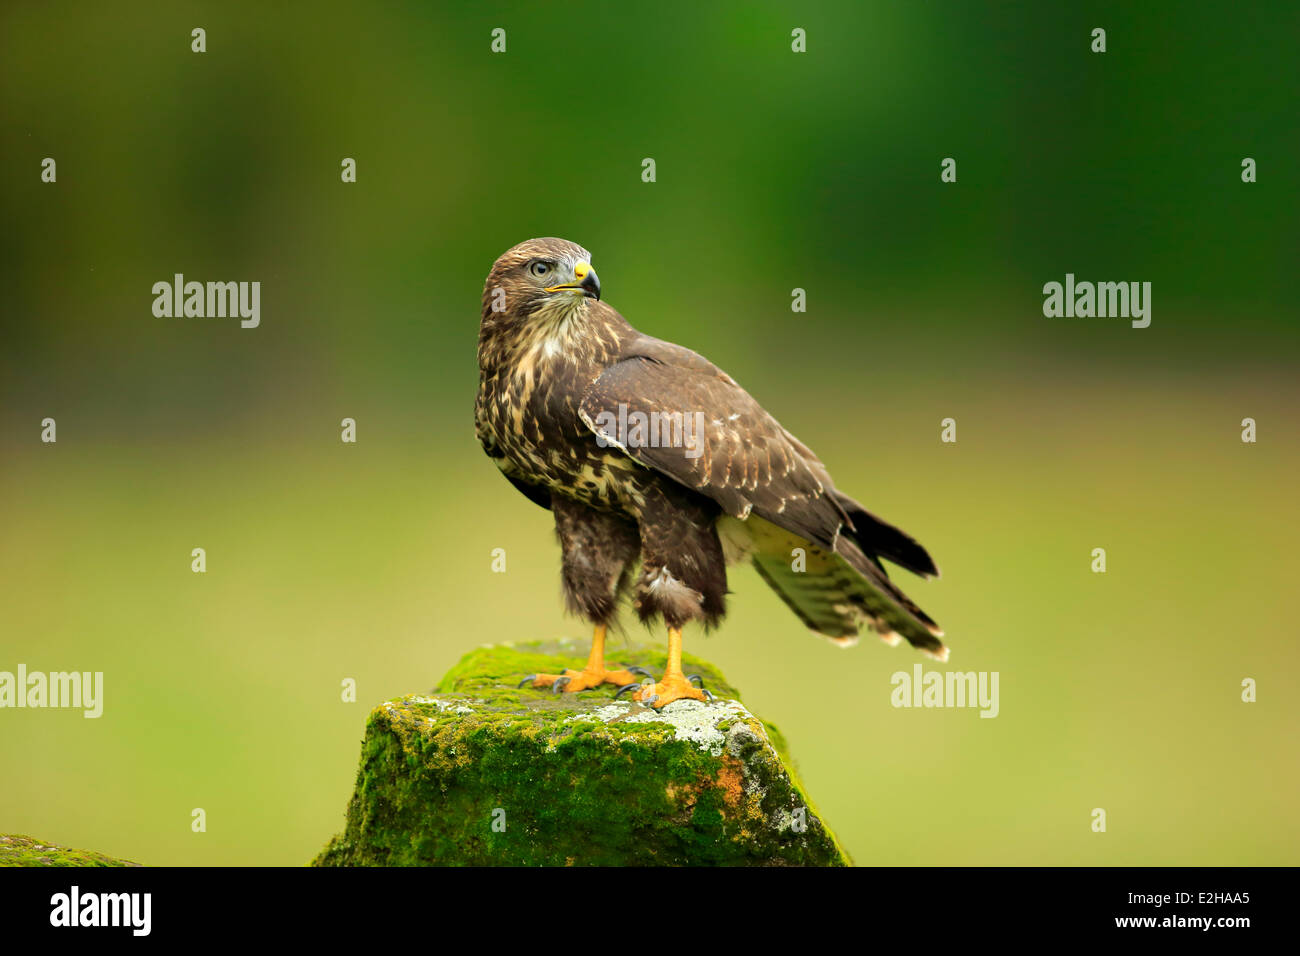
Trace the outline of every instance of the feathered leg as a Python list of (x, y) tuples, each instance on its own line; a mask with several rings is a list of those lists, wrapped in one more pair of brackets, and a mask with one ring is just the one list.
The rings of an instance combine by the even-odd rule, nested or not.
[(604, 654), (607, 626), (616, 617), (619, 595), (629, 586), (631, 570), (637, 557), (639, 540), (635, 526), (623, 518), (579, 503), (556, 497), (551, 504), (563, 555), (562, 580), (568, 610), (594, 623), (594, 634), (591, 652), (582, 670), (565, 669), (564, 673), (529, 675), (520, 683), (540, 688), (551, 687), (556, 693), (586, 690), (607, 683), (623, 686), (638, 680), (638, 674), (649, 674), (643, 668), (606, 670)]
[(715, 529), (716, 505), (690, 492), (658, 486), (647, 490), (638, 523), (641, 543), (642, 569), (636, 589), (635, 606), (643, 622), (661, 616), (668, 629), (668, 661), (662, 680), (637, 688), (632, 698), (658, 708), (681, 698), (708, 700), (712, 695), (691, 683), (681, 670), (682, 626), (693, 619), (710, 626), (722, 618), (726, 588), (726, 567), (722, 546)]

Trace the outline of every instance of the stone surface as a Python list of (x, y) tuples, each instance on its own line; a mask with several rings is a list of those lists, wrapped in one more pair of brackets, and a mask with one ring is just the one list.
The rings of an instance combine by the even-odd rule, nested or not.
[[(487, 646), (464, 657), (433, 692), (392, 700), (374, 709), (367, 723), (355, 789), (347, 810), (345, 831), (331, 841), (313, 865), (848, 865), (848, 858), (808, 801), (793, 772), (780, 732), (748, 711), (715, 667), (686, 655), (685, 673), (698, 673), (717, 698), (712, 704), (682, 699), (658, 711), (625, 699), (614, 701), (612, 685), (571, 695), (515, 686), (527, 674), (582, 667), (589, 644), (575, 641)], [(660, 675), (665, 663), (663, 647), (620, 648), (612, 640), (606, 656), (610, 665), (641, 665)]]

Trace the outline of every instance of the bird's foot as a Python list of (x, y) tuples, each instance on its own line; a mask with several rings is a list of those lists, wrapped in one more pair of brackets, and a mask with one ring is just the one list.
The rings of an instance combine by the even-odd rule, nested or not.
[[(680, 674), (666, 675), (660, 682), (634, 685), (637, 689), (631, 695), (632, 699), (659, 709), (672, 702), (683, 698), (704, 701), (713, 701), (713, 694), (694, 683), (700, 680), (697, 674), (688, 678)], [(630, 688), (626, 686), (620, 689), (619, 694)]]
[(618, 670), (594, 669), (589, 667), (582, 670), (565, 669), (561, 675), (543, 674), (529, 675), (520, 682), (519, 687), (530, 686), (537, 688), (550, 687), (554, 693), (575, 692), (591, 689), (607, 683), (623, 686), (636, 682), (640, 676), (648, 676), (649, 672), (639, 667)]

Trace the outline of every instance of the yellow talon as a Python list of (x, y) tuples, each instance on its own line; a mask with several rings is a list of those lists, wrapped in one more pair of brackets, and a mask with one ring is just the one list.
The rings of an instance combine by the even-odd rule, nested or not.
[(606, 626), (597, 626), (594, 632), (592, 649), (587, 662), (582, 670), (565, 669), (562, 674), (538, 674), (525, 679), (524, 683), (529, 683), (536, 688), (552, 687), (557, 692), (575, 692), (591, 689), (607, 683), (623, 686), (637, 681), (639, 677), (627, 670), (607, 670), (604, 665), (603, 655)]
[(633, 699), (659, 709), (672, 702), (683, 698), (704, 701), (711, 700), (711, 694), (693, 685), (683, 673), (681, 667), (682, 638), (680, 629), (668, 628), (669, 642), (668, 659), (664, 677), (656, 683), (642, 686), (632, 694)]

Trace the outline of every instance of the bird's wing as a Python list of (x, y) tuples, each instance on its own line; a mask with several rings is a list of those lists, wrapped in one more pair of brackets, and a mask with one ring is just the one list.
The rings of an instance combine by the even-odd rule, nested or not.
[[(829, 548), (847, 518), (831, 493), (819, 462), (806, 457), (777, 422), (738, 384), (694, 353), (653, 340), (637, 342), (638, 351), (609, 367), (585, 392), (580, 409), (584, 421), (597, 434), (638, 461), (713, 499), (729, 514), (742, 519), (754, 511)], [(650, 425), (638, 435), (634, 428), (638, 419)]]
[[(754, 514), (849, 565), (876, 598), (905, 611), (911, 626), (891, 628), (918, 645), (931, 642), (938, 628), (893, 585), (874, 555), (883, 555), (923, 574), (936, 571), (924, 549), (898, 530), (876, 519), (834, 488), (827, 470), (810, 450), (790, 434), (729, 376), (689, 349), (642, 336), (625, 349), (624, 358), (606, 369), (582, 396), (580, 416), (595, 434), (641, 463), (714, 500), (728, 515), (743, 520)], [(850, 513), (862, 515), (866, 532), (860, 531)], [(650, 423), (638, 436), (634, 430), (637, 420)], [(763, 575), (789, 602), (790, 598), (767, 574)]]

